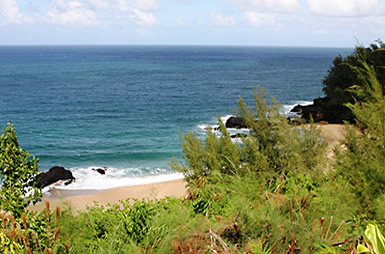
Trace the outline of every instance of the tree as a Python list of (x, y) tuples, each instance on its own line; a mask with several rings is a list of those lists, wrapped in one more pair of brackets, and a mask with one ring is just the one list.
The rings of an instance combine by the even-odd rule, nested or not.
[(341, 56), (336, 57), (333, 62), (333, 66), (329, 69), (328, 74), (323, 81), (324, 86), (323, 90), (326, 95), (327, 101), (327, 106), (336, 122), (341, 122), (344, 120), (351, 122), (355, 119), (353, 114), (349, 108), (344, 105), (347, 103), (353, 103), (354, 101), (353, 95), (349, 88), (354, 85), (361, 87), (364, 85), (357, 73), (354, 69), (358, 67), (364, 68), (362, 61), (358, 58), (362, 58), (369, 66), (373, 67), (377, 77), (381, 84), (384, 84), (385, 78), (385, 70), (383, 67), (385, 64), (385, 44), (380, 40), (378, 40), (366, 48), (361, 46), (357, 47), (353, 53), (345, 58)]
[(0, 177), (1, 185), (0, 196), (1, 198), (0, 209), (7, 211), (12, 212), (14, 216), (19, 216), (30, 203), (35, 203), (41, 199), (42, 193), (40, 189), (36, 186), (36, 182), (32, 180), (38, 173), (38, 159), (34, 157), (30, 158), (31, 154), (21, 148), (20, 148), (15, 131), (12, 124), (8, 124), (3, 130), (0, 137)]
[(351, 128), (344, 143), (345, 149), (340, 150), (337, 159), (337, 170), (341, 176), (348, 180), (351, 185), (352, 191), (362, 203), (362, 207), (366, 209), (370, 212), (373, 210), (371, 206), (377, 198), (384, 194), (385, 186), (385, 111), (384, 80), (380, 80), (376, 71), (376, 67), (365, 62), (365, 57), (358, 55), (358, 60), (361, 66), (352, 68), (360, 81), (360, 85), (353, 86), (349, 90), (354, 96), (355, 102), (346, 104), (354, 115), (356, 120), (356, 129)]
[(264, 179), (271, 182), (281, 178), (285, 178), (288, 173), (297, 174), (305, 173), (319, 176), (319, 164), (324, 158), (325, 143), (320, 136), (320, 132), (313, 127), (308, 128), (298, 128), (289, 124), (285, 116), (280, 113), (280, 106), (277, 100), (273, 99), (271, 103), (266, 102), (267, 94), (265, 90), (261, 88), (254, 91), (255, 107), (249, 107), (241, 97), (238, 103), (239, 107), (235, 112), (238, 117), (242, 118), (249, 130), (248, 136), (243, 138), (241, 144), (233, 141), (223, 122), (218, 118), (220, 134), (215, 134), (209, 127), (205, 141), (199, 138), (193, 133), (189, 133), (182, 137), (182, 155), (185, 163), (181, 163), (174, 159), (169, 166), (184, 174), (189, 187), (192, 192), (207, 183), (213, 183), (217, 181), (217, 176), (234, 175), (241, 176), (252, 175), (259, 179)]

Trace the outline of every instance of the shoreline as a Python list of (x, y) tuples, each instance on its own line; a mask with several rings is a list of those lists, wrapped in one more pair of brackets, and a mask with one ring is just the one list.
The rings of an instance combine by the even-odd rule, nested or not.
[(138, 200), (147, 199), (151, 200), (160, 199), (166, 197), (182, 197), (186, 195), (186, 184), (183, 179), (177, 179), (175, 180), (171, 180), (160, 182), (122, 187), (115, 188), (104, 190), (61, 190), (55, 189), (53, 194), (59, 197), (55, 199), (48, 197), (43, 197), (42, 201), (28, 207), (28, 210), (40, 212), (45, 209), (45, 200), (49, 201), (51, 210), (57, 209), (55, 207), (66, 208), (70, 208), (72, 213), (94, 206), (96, 201), (100, 205), (106, 206), (108, 204), (114, 205), (115, 204), (120, 204), (119, 201), (129, 199), (140, 199)]
[[(33, 206), (29, 206), (28, 209), (32, 211), (42, 211), (45, 207), (44, 201), (46, 200), (50, 202), (51, 209), (55, 209), (57, 207), (66, 208), (71, 207), (71, 212), (76, 212), (80, 210), (85, 210), (87, 206), (94, 206), (94, 202), (98, 202), (99, 205), (115, 204), (119, 204), (119, 200), (134, 199), (151, 199), (149, 200), (160, 199), (168, 196), (177, 197), (182, 197), (186, 195), (186, 182), (184, 182), (184, 178), (174, 179), (150, 183), (105, 189), (84, 189), (61, 189), (53, 188), (49, 191), (50, 195), (43, 197), (42, 201)], [(334, 157), (333, 149), (343, 138), (346, 133), (346, 127), (342, 124), (326, 124), (314, 123), (321, 130), (321, 135), (327, 143), (327, 155), (330, 160)]]
[(58, 200), (74, 196), (80, 196), (93, 195), (104, 191), (111, 190), (109, 189), (99, 189), (101, 190), (93, 189), (83, 189), (85, 190), (79, 189), (72, 189), (74, 190), (68, 189), (53, 188), (46, 192), (50, 195), (47, 195), (43, 194), (43, 198), (50, 201)]

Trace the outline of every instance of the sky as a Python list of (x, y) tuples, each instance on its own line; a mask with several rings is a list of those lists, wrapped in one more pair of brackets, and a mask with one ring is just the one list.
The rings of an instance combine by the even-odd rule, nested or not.
[(79, 45), (88, 44), (181, 45), (235, 45), (258, 46), (298, 46), (321, 47), (352, 47), (358, 45), (367, 45), (378, 39), (385, 39), (385, 0), (66, 0), (0, 0), (0, 45)]

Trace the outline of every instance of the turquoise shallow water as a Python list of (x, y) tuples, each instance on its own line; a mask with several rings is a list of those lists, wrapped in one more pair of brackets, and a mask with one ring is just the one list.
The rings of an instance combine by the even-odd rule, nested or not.
[[(60, 165), (73, 170), (82, 179), (76, 187), (99, 188), (85, 182), (92, 177), (99, 186), (126, 185), (140, 182), (139, 176), (156, 176), (171, 173), (168, 164), (173, 155), (180, 158), (180, 143), (179, 132), (195, 131), (202, 132), (200, 127), (206, 124), (215, 124), (216, 115), (224, 116), (230, 114), (240, 96), (252, 104), (252, 87), (259, 85), (267, 89), (272, 96), (276, 96), (287, 109), (298, 102), (306, 102), (322, 95), (322, 80), (337, 54), (349, 54), (353, 49), (321, 48), (218, 47), (137, 46), (1, 46), (0, 51), (0, 125), (4, 127), (8, 121), (14, 124), (22, 147), (40, 158), (40, 170), (44, 171), (55, 165)], [(110, 181), (99, 183), (88, 167), (106, 166), (111, 168), (108, 175)]]

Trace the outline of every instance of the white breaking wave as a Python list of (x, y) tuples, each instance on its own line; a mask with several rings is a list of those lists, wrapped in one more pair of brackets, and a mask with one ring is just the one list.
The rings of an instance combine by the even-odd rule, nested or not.
[[(296, 101), (292, 103), (294, 104), (288, 104), (282, 105), (282, 114), (285, 114), (286, 117), (289, 117), (298, 116), (298, 114), (289, 112), (295, 107), (295, 106), (300, 105), (304, 106), (313, 104), (313, 101)], [(209, 123), (200, 124), (196, 127), (202, 132), (206, 132), (207, 128), (211, 128), (215, 133), (219, 133), (218, 126), (217, 118), (213, 118)], [(227, 129), (231, 135), (233, 135), (237, 133), (243, 133), (247, 134), (249, 130), (245, 129), (235, 129), (229, 128)], [(222, 122), (225, 124), (228, 119), (234, 115), (226, 115), (221, 117)], [(235, 140), (240, 142), (241, 139), (237, 139), (239, 140)]]
[[(215, 131), (219, 126), (217, 119), (218, 118), (212, 118), (214, 119), (209, 122), (211, 123), (204, 124), (200, 124), (197, 126), (200, 130), (205, 132), (208, 129), (206, 128), (210, 128)], [(234, 115), (226, 115), (221, 117), (221, 121), (225, 124), (228, 119)]]
[(222, 117), (221, 116), (221, 121), (225, 124), (228, 119), (234, 115), (227, 115)]
[(283, 105), (283, 110), (285, 113), (289, 113), (291, 109), (293, 109), (295, 106), (300, 105), (305, 106), (313, 104), (313, 101), (296, 101), (295, 103), (291, 104), (289, 104)]
[(64, 185), (65, 181), (60, 181), (43, 189), (43, 193), (47, 194), (49, 190), (53, 188), (67, 190), (102, 190), (120, 187), (154, 183), (172, 180), (182, 179), (184, 174), (176, 172), (170, 172), (170, 170), (162, 169), (158, 168), (153, 170), (147, 169), (149, 172), (145, 175), (143, 175), (143, 170), (136, 168), (128, 168), (124, 169), (112, 168), (107, 168), (105, 176), (91, 169), (102, 168), (104, 167), (93, 166), (95, 167), (73, 168), (69, 169), (77, 180), (68, 185)]
[(301, 116), (299, 114), (294, 112), (290, 112), (294, 107), (298, 105), (305, 106), (313, 104), (313, 101), (296, 101), (295, 103), (291, 104), (289, 104), (283, 105), (283, 109), (282, 110), (286, 117), (290, 117), (289, 118), (293, 117), (297, 117)]

